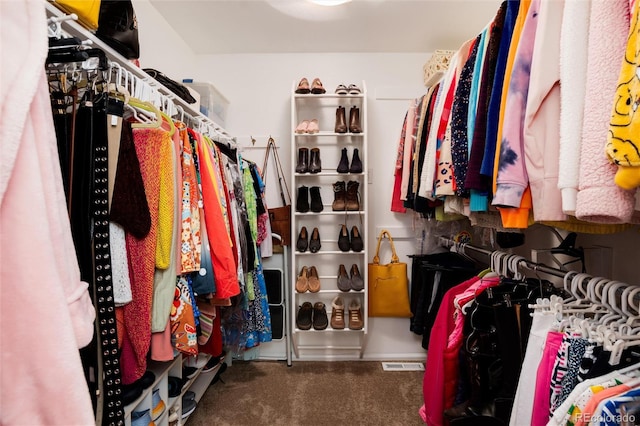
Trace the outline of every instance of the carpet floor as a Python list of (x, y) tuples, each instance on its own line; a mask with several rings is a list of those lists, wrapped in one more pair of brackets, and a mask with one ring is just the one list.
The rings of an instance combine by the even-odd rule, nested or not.
[(290, 368), (283, 361), (235, 361), (222, 375), (222, 380), (210, 386), (200, 401), (196, 410), (188, 419), (187, 426), (268, 425), (365, 425), (372, 426), (383, 425), (414, 426), (424, 425), (420, 418), (418, 411), (423, 402), (422, 391), (423, 371), (384, 371), (381, 362), (360, 361), (344, 362), (294, 362)]

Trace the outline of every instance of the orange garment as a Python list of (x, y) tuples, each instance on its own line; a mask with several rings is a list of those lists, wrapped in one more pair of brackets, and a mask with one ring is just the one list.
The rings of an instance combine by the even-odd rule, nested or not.
[(197, 140), (197, 148), (200, 164), (201, 183), (204, 203), (205, 224), (210, 244), (211, 257), (216, 283), (216, 297), (223, 298), (231, 297), (240, 294), (240, 289), (237, 277), (237, 272), (232, 249), (233, 245), (223, 215), (219, 194), (221, 190), (217, 185), (214, 163), (211, 152), (200, 135), (194, 132)]
[(140, 378), (146, 370), (147, 361), (146, 357), (150, 346), (151, 330), (151, 309), (153, 290), (158, 221), (158, 207), (160, 195), (160, 158), (157, 152), (161, 146), (170, 143), (168, 133), (161, 129), (149, 128), (133, 129), (134, 143), (139, 162), (151, 218), (151, 225), (149, 233), (143, 239), (138, 239), (129, 234), (126, 235), (126, 240), (131, 280), (131, 285), (133, 301), (122, 308), (124, 312), (124, 324), (126, 332), (123, 337), (121, 357), (122, 377), (123, 384), (129, 384)]
[[(524, 24), (531, 4), (531, 0), (521, 0), (519, 9), (510, 45), (505, 74), (503, 87), (506, 89), (502, 91), (501, 104), (494, 162), (497, 165), (500, 156), (506, 101), (518, 45)], [(504, 227), (509, 228), (526, 228), (530, 225), (529, 216), (532, 206), (531, 192), (528, 186), (523, 194), (521, 203), (519, 208), (498, 208), (500, 212)], [(496, 193), (498, 167), (496, 166), (493, 171), (492, 193)]]

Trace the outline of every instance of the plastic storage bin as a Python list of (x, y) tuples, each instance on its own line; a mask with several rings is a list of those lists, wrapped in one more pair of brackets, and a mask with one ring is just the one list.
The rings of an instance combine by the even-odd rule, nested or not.
[(208, 117), (216, 123), (225, 128), (228, 105), (229, 101), (210, 83), (204, 82), (196, 82), (191, 79), (183, 79), (183, 84), (188, 87), (193, 89), (200, 94), (200, 112)]

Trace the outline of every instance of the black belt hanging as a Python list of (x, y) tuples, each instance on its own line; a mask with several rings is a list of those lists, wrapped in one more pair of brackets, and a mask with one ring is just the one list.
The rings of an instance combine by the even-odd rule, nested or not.
[(101, 101), (101, 106), (97, 110), (95, 134), (105, 133), (94, 139), (93, 184), (93, 210), (94, 222), (93, 227), (94, 287), (97, 316), (96, 324), (98, 336), (98, 367), (103, 371), (98, 371), (98, 381), (100, 391), (98, 409), (96, 415), (97, 422), (106, 425), (124, 425), (124, 409), (122, 401), (121, 373), (119, 365), (119, 356), (115, 310), (113, 292), (109, 237), (108, 202), (108, 142), (106, 134), (106, 116), (105, 103)]

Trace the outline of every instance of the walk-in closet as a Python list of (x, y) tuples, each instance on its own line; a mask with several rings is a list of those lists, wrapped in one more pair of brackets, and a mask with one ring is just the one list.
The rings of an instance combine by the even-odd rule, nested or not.
[(640, 114), (640, 0), (1, 0), (0, 11), (0, 424), (8, 426), (65, 425), (163, 426), (246, 425), (414, 425), (445, 426), (640, 425)]

